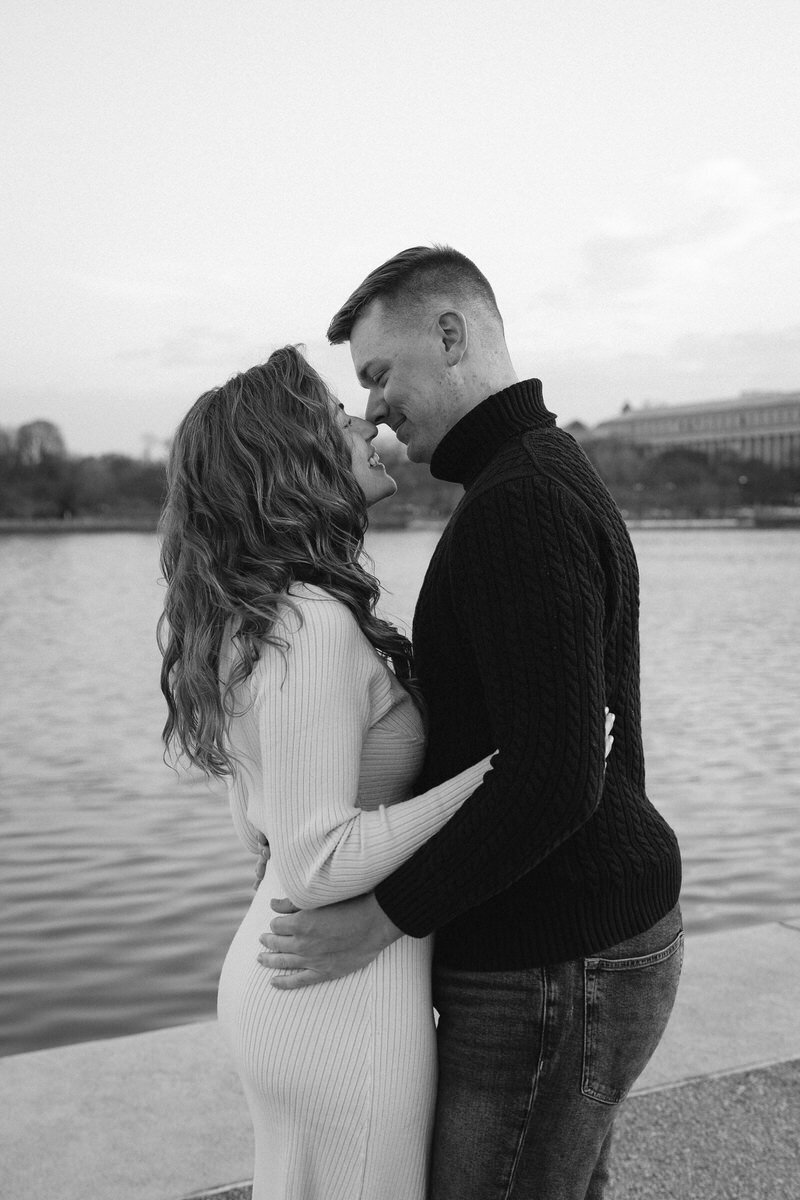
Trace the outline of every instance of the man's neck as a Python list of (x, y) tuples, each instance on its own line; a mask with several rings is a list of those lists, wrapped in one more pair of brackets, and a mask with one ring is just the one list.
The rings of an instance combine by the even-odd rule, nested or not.
[(468, 385), (465, 389), (465, 401), (460, 407), (458, 420), (482, 403), (491, 396), (519, 382), (519, 378), (514, 370), (513, 366), (508, 362), (491, 371), (484, 371), (468, 381)]

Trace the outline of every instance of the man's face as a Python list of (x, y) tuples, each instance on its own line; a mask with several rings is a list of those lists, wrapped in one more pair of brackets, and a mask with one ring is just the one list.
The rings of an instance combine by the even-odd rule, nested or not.
[(394, 313), (378, 299), (373, 301), (358, 318), (351, 331), (350, 346), (354, 366), (360, 382), (369, 392), (365, 419), (376, 424), (385, 423), (391, 427), (400, 441), (406, 445), (409, 459), (415, 462), (429, 462), (438, 443), (460, 417), (452, 373), (447, 364), (447, 348), (434, 313), (428, 322), (422, 314), (417, 320)]

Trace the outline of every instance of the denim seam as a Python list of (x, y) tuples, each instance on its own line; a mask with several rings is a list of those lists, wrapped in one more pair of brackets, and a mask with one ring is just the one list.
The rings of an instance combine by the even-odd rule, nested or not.
[(581, 1092), (584, 1096), (607, 1106), (615, 1106), (621, 1103), (627, 1093), (611, 1088), (606, 1096), (601, 1094), (588, 1083), (588, 1064), (595, 1045), (590, 1035), (590, 1027), (594, 1035), (596, 1022), (590, 1021), (590, 1009), (596, 1001), (597, 984), (600, 971), (634, 970), (656, 965), (671, 958), (676, 954), (680, 955), (682, 968), (684, 933), (681, 929), (672, 942), (662, 950), (647, 955), (624, 959), (606, 959), (598, 957), (584, 959), (584, 1026)]
[(598, 1093), (588, 1082), (588, 1064), (594, 1045), (590, 1043), (590, 1028), (594, 1029), (594, 1024), (590, 1021), (589, 1014), (590, 1006), (595, 1002), (596, 980), (596, 972), (589, 970), (593, 963), (600, 960), (584, 960), (584, 1027), (581, 1093), (586, 1097), (611, 1108), (619, 1103), (619, 1099), (612, 1100)]
[(543, 1056), (547, 1033), (548, 1001), (548, 976), (545, 968), (540, 968), (542, 980), (542, 1006), (540, 1026), (541, 1030), (539, 1055), (530, 1090), (525, 1114), (521, 1124), (518, 1141), (508, 1180), (508, 1184), (502, 1200), (510, 1200), (521, 1160), (527, 1132), (537, 1093), (543, 1065)]
[(669, 958), (680, 949), (683, 938), (683, 931), (680, 931), (672, 942), (662, 950), (642, 956), (619, 959), (611, 959), (600, 957), (591, 957), (584, 960), (585, 968), (599, 969), (612, 971), (641, 969), (656, 964)]

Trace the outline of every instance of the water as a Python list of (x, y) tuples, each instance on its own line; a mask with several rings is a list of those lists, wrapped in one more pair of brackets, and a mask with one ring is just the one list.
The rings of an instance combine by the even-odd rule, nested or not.
[[(217, 975), (227, 944), (250, 898), (252, 863), (233, 835), (223, 792), (196, 779), (180, 779), (162, 763), (159, 737), (164, 715), (153, 629), (160, 609), (156, 538), (147, 534), (80, 535), (0, 538), (0, 817), (3, 839), (0, 885), (0, 1052), (5, 1054), (208, 1018), (213, 1014)], [(800, 709), (800, 531), (640, 531), (635, 537), (642, 578), (643, 695), (649, 793), (679, 833), (685, 860), (684, 915), (690, 932), (731, 927), (800, 913), (800, 739), (797, 732)], [(414, 598), (438, 533), (391, 531), (372, 534), (369, 545), (385, 590), (384, 610), (408, 629)]]
[(634, 536), (642, 583), (642, 689), (648, 793), (679, 834), (684, 858), (683, 908), (688, 929), (712, 930), (778, 918), (800, 909), (800, 531), (689, 531), (642, 531)]

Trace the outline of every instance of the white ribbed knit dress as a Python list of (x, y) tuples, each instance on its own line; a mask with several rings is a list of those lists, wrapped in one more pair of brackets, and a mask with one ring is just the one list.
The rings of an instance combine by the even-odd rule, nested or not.
[(278, 991), (269, 985), (275, 972), (257, 963), (261, 936), (274, 916), (269, 899), (288, 896), (298, 907), (317, 907), (367, 892), (438, 830), (478, 786), (489, 767), (489, 758), (426, 794), (407, 800), (424, 752), (423, 724), (413, 701), (372, 649), (349, 610), (318, 587), (297, 584), (290, 589), (303, 623), (287, 605), (274, 631), (289, 644), (285, 652), (267, 646), (244, 688), (230, 732), (231, 751), (242, 766), (229, 793), (234, 822), (245, 845), (257, 852), (256, 829), (266, 834), (272, 847), (267, 873), (231, 945), (220, 975), (218, 1017), (241, 1076), (255, 1128), (254, 1200), (424, 1200), (436, 1081), (435, 1039), (430, 988), (431, 939), (400, 938), (367, 967), (344, 978), (292, 991)]

